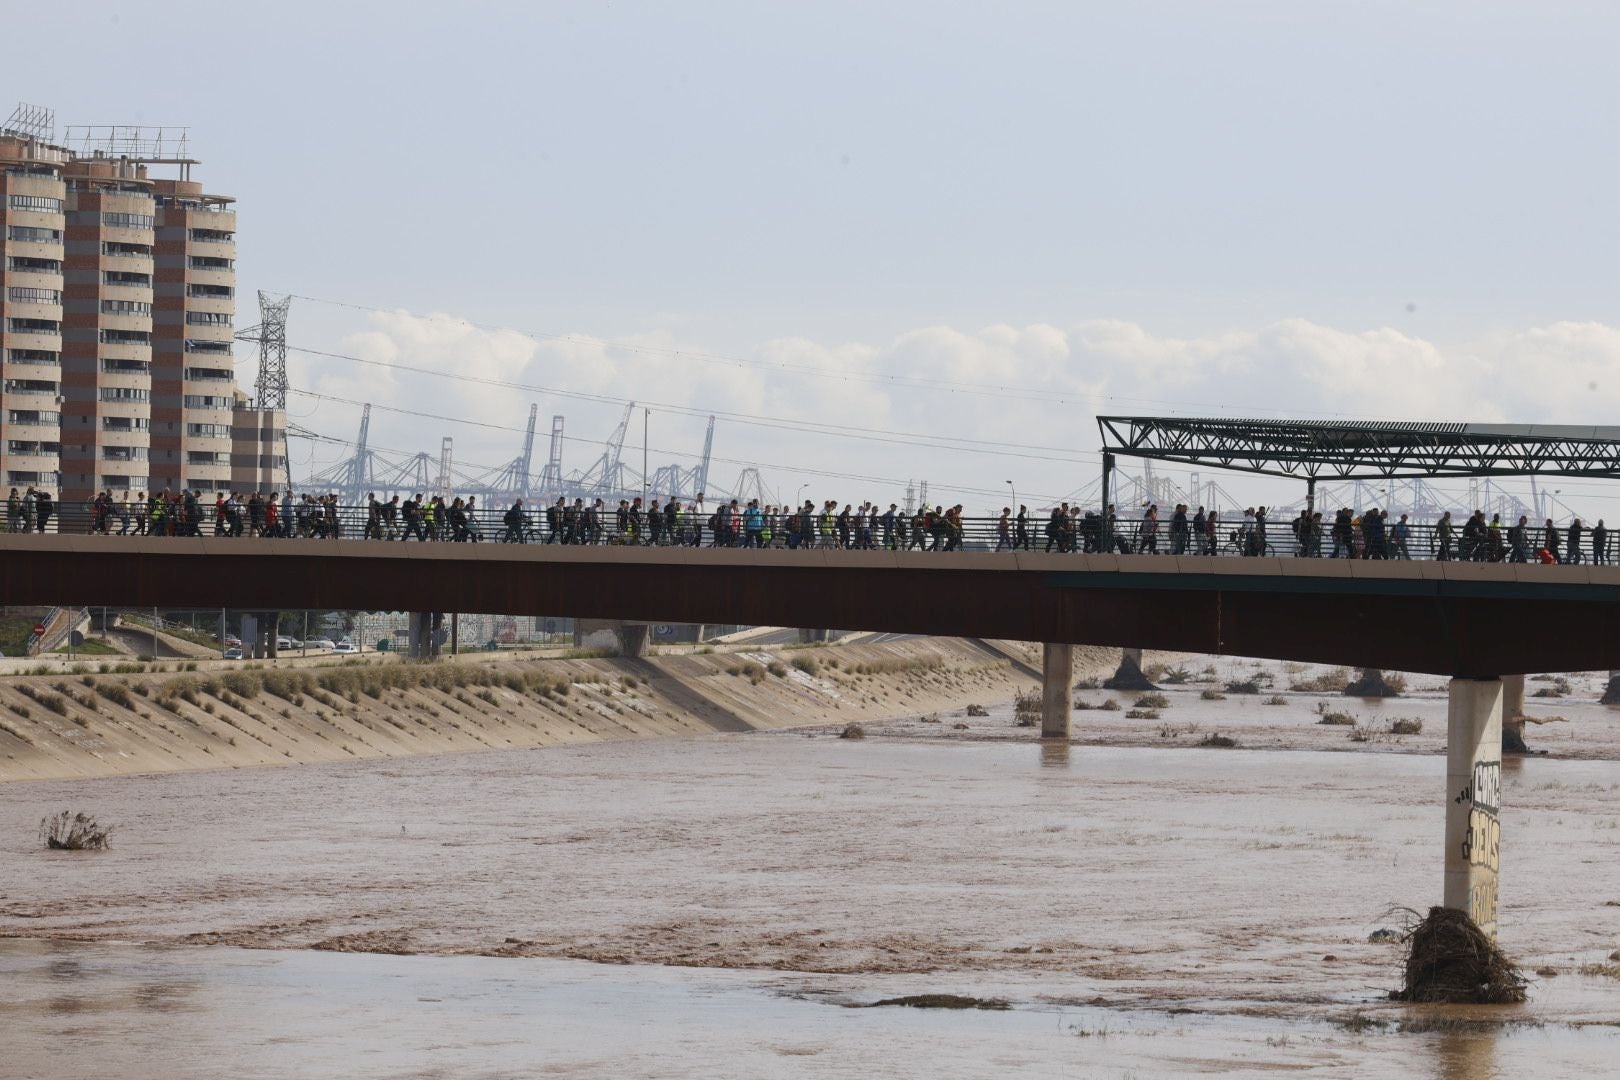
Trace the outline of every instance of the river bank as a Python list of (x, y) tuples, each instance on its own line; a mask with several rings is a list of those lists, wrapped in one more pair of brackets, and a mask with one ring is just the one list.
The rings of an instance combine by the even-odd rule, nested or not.
[[(424, 665), (395, 657), (242, 663), (132, 665), (85, 663), (68, 672), (0, 678), (0, 781), (103, 777), (161, 772), (330, 762), (853, 722), (932, 713), (974, 703), (1001, 702), (1036, 683), (1027, 645), (950, 639), (911, 639), (880, 644), (690, 652), (642, 659), (537, 657), (515, 659), (471, 656)], [(1081, 671), (1109, 669), (1113, 653), (1082, 649)]]

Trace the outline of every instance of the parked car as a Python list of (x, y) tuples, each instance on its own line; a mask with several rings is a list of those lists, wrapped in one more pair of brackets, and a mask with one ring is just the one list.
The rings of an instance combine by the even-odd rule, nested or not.
[(229, 647), (240, 647), (242, 644), (240, 638), (234, 635), (227, 634), (223, 639), (223, 644)]
[(334, 649), (334, 644), (332, 640), (325, 638), (316, 638), (307, 640), (307, 646), (312, 649)]
[(277, 646), (278, 650), (289, 650), (295, 647), (294, 643), (289, 637), (279, 636), (277, 639)]
[(244, 653), (242, 649), (238, 647), (233, 647), (225, 650), (223, 654), (223, 658), (229, 660), (240, 660), (244, 658)]
[(333, 648), (333, 653), (358, 653), (359, 649), (354, 643), (347, 641), (343, 641), (336, 644)]

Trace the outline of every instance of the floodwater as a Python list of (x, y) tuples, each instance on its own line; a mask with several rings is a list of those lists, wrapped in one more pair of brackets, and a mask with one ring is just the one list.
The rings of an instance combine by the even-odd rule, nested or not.
[[(1077, 713), (1078, 745), (1041, 746), (1005, 713), (870, 727), (863, 741), (822, 732), (715, 736), (342, 764), (0, 787), (0, 938), (0, 1026), (0, 1075), (49, 1076), (1150, 1076), (1287, 1071), (1333, 1076), (1597, 1075), (1620, 1049), (1620, 765), (1581, 754), (1519, 760), (1503, 770), (1502, 946), (1536, 975), (1528, 1004), (1480, 1010), (1398, 1006), (1384, 998), (1398, 978), (1399, 949), (1367, 937), (1440, 896), (1444, 780), (1437, 719), (1419, 737), (1355, 743), (1316, 724), (1312, 703), (1202, 702), (1196, 690), (1174, 692), (1160, 723)], [(67, 805), (117, 824), (111, 852), (45, 853), (32, 842), (38, 819)], [(1005, 1012), (843, 1007), (918, 992), (1005, 998)], [(1571, 723), (1531, 729), (1573, 739), (1612, 721), (1593, 705), (1564, 702)], [(1196, 748), (1197, 732), (1243, 726), (1239, 742), (1276, 750)], [(1403, 715), (1435, 708), (1421, 699), (1383, 706)], [(1084, 745), (1102, 729), (1126, 745)]]

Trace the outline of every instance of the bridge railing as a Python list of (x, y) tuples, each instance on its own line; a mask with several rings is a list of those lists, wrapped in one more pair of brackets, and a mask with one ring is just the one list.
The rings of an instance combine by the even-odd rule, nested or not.
[[(1240, 519), (1222, 519), (1201, 529), (1164, 519), (1151, 526), (1140, 520), (1114, 520), (1107, 529), (1098, 515), (1067, 519), (936, 518), (864, 521), (851, 516), (778, 514), (724, 524), (716, 514), (648, 517), (607, 511), (553, 515), (546, 507), (513, 517), (505, 507), (414, 514), (399, 507), (295, 503), (291, 510), (200, 503), (190, 509), (180, 503), (156, 512), (137, 507), (102, 510), (84, 504), (59, 507), (45, 524), (46, 533), (231, 537), (254, 536), (322, 541), (372, 539), (405, 542), (501, 542), (573, 544), (949, 551), (1023, 551), (1187, 555), (1608, 563), (1620, 556), (1620, 544), (1607, 530), (1558, 528), (1552, 538), (1544, 526), (1528, 526), (1521, 538), (1512, 528), (1465, 530), (1460, 523), (1444, 530), (1433, 523), (1373, 526), (1359, 519), (1347, 529), (1329, 522), (1297, 532), (1295, 521), (1268, 521), (1263, 529)], [(37, 522), (9, 519), (12, 532), (38, 532)]]

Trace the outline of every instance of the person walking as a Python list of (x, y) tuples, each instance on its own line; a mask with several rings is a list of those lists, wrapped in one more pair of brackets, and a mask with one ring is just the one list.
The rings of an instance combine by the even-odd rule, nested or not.
[(1599, 519), (1592, 531), (1591, 536), (1592, 557), (1594, 565), (1609, 565), (1609, 560), (1607, 548), (1608, 540), (1608, 531), (1605, 526), (1603, 519)]

